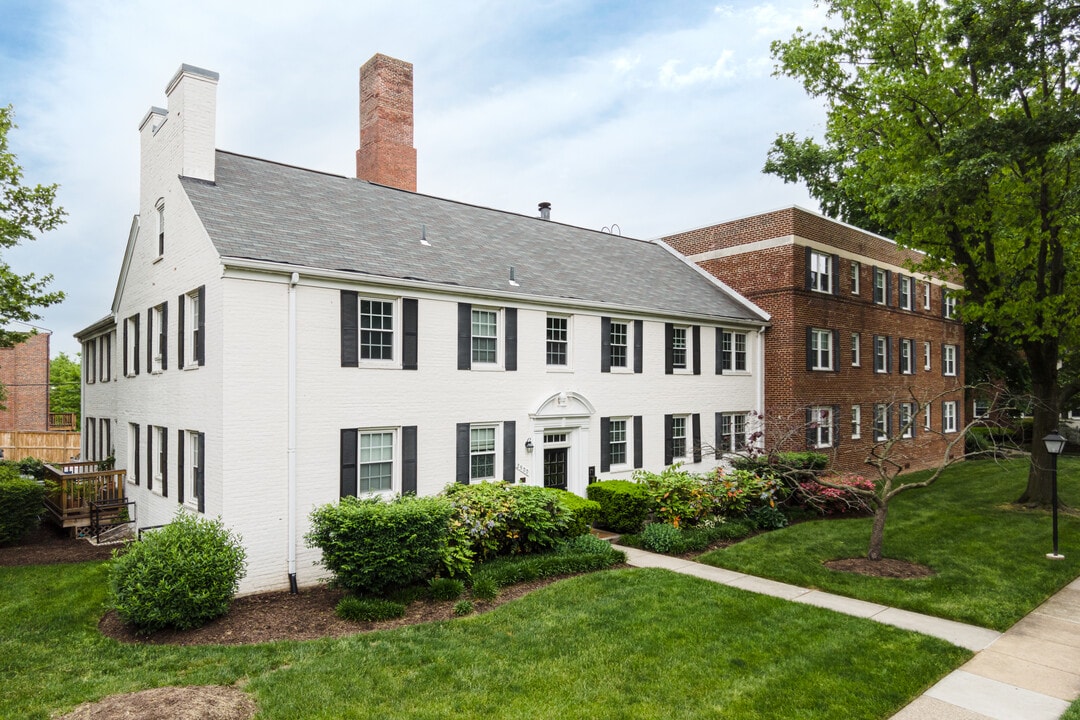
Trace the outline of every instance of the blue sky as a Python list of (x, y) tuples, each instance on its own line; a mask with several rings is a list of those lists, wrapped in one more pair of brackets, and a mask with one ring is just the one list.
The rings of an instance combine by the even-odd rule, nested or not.
[(793, 80), (773, 77), (769, 42), (789, 37), (797, 27), (819, 30), (826, 18), (811, 0), (626, 2), (454, 2), (311, 0), (305, 2), (193, 0), (180, 4), (132, 0), (122, 1), (0, 0), (0, 105), (14, 104), (18, 128), (9, 139), (29, 182), (60, 183), (60, 201), (70, 214), (65, 227), (3, 256), (19, 272), (51, 273), (69, 299), (45, 312), (41, 325), (53, 331), (52, 354), (79, 350), (71, 334), (108, 314), (127, 234), (138, 199), (138, 123), (151, 105), (165, 105), (164, 86), (183, 62), (219, 72), (217, 143), (222, 149), (343, 175), (354, 175), (358, 136), (358, 67), (377, 51), (414, 63), (419, 192), (531, 215), (540, 201), (551, 201), (553, 220), (593, 228), (618, 226), (624, 235), (647, 238), (794, 204), (816, 209), (804, 189), (761, 174), (767, 148), (777, 133), (821, 134), (824, 112)]

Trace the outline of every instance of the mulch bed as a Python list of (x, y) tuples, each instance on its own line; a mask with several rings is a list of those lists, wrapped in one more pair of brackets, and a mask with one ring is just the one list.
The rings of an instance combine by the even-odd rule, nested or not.
[(900, 579), (912, 579), (930, 577), (936, 574), (932, 569), (926, 566), (901, 560), (885, 558), (874, 561), (864, 557), (832, 560), (822, 564), (830, 570), (853, 573), (876, 577)]
[(76, 540), (71, 537), (68, 530), (62, 530), (49, 523), (45, 523), (21, 539), (19, 544), (0, 548), (0, 566), (44, 565), (49, 564), (82, 562), (109, 559), (117, 545), (108, 545), (96, 546), (84, 539)]

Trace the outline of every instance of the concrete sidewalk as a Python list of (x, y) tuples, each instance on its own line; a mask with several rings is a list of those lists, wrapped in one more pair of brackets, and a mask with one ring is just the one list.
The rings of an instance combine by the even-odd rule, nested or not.
[(761, 594), (820, 607), (937, 637), (977, 653), (969, 662), (947, 676), (894, 716), (893, 720), (1057, 720), (1080, 694), (1080, 578), (1073, 582), (1003, 634), (996, 631), (818, 591), (619, 545), (631, 566), (661, 568)]

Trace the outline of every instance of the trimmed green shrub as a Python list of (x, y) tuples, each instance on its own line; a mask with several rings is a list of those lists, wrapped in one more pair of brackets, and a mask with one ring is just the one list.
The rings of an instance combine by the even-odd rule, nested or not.
[(487, 577), (480, 577), (473, 582), (472, 595), (479, 600), (490, 601), (496, 599), (498, 592), (498, 586), (491, 576)]
[(36, 481), (20, 477), (18, 469), (10, 466), (0, 470), (0, 545), (7, 545), (16, 543), (28, 532), (36, 528), (44, 511), (45, 487)]
[(440, 568), (446, 554), (452, 505), (444, 497), (419, 497), (408, 495), (384, 502), (380, 497), (360, 499), (346, 496), (339, 502), (318, 507), (311, 514), (311, 529), (306, 538), (308, 545), (322, 549), (322, 563), (334, 576), (335, 583), (358, 594), (381, 594), (389, 590), (425, 581)]
[(773, 530), (782, 528), (788, 526), (788, 518), (779, 508), (774, 505), (762, 505), (753, 509), (748, 515), (748, 519), (758, 528), (764, 530)]
[(586, 492), (589, 499), (600, 504), (600, 514), (596, 521), (597, 525), (617, 533), (638, 533), (650, 515), (653, 504), (646, 488), (636, 483), (622, 480), (608, 480), (588, 484)]
[(658, 522), (647, 525), (641, 534), (642, 541), (646, 549), (661, 553), (673, 552), (682, 547), (680, 528), (667, 523)]
[(570, 554), (581, 553), (602, 555), (611, 551), (612, 547), (611, 543), (596, 536), (591, 534), (571, 537), (561, 542), (556, 548), (556, 552), (563, 554)]
[(340, 600), (335, 609), (335, 614), (342, 619), (355, 622), (372, 622), (393, 619), (403, 617), (406, 611), (406, 604), (384, 599), (360, 597), (349, 595)]
[[(737, 540), (749, 535), (755, 528), (749, 520), (728, 520), (716, 523), (693, 527), (678, 528), (678, 534), (667, 553), (679, 555), (691, 552), (699, 552), (705, 550), (715, 543), (724, 540)], [(619, 542), (629, 547), (648, 549), (643, 533), (635, 535), (623, 535)]]
[(475, 608), (473, 603), (469, 600), (461, 600), (456, 603), (453, 608), (453, 612), (455, 616), (466, 616), (472, 614)]
[(573, 519), (572, 513), (561, 500), (562, 493), (551, 489), (525, 485), (514, 485), (503, 482), (451, 484), (442, 493), (450, 501), (453, 511), (451, 522), (453, 532), (467, 535), (473, 552), (482, 559), (502, 555), (540, 552), (551, 548), (569, 533)]
[(429, 595), (431, 599), (439, 601), (454, 600), (458, 599), (464, 592), (464, 583), (460, 580), (448, 578), (433, 578), (429, 583)]
[(144, 535), (141, 541), (129, 544), (123, 554), (115, 553), (109, 564), (108, 583), (111, 603), (122, 620), (144, 633), (166, 628), (187, 629), (198, 627), (227, 612), (245, 570), (245, 554), (239, 536), (226, 529), (220, 519), (210, 519), (180, 510), (170, 524)]
[(608, 544), (605, 552), (601, 554), (590, 552), (537, 554), (529, 556), (498, 558), (477, 567), (473, 574), (473, 584), (488, 578), (499, 587), (560, 575), (588, 572), (608, 568), (626, 561), (625, 553), (615, 549)]
[(592, 526), (600, 516), (601, 508), (598, 502), (584, 498), (569, 491), (555, 490), (564, 506), (571, 512), (571, 520), (567, 527), (567, 536), (582, 536), (588, 534)]

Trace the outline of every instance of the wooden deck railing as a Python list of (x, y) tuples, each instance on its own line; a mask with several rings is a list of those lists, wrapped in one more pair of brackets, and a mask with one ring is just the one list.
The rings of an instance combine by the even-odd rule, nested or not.
[(48, 420), (48, 427), (50, 431), (72, 431), (76, 430), (77, 422), (77, 413), (49, 413)]
[(91, 503), (120, 505), (125, 498), (125, 484), (126, 470), (120, 469), (99, 470), (98, 461), (78, 461), (59, 464), (46, 464), (47, 478), (57, 486), (47, 497), (45, 503), (54, 520), (64, 527), (77, 527), (90, 525)]

